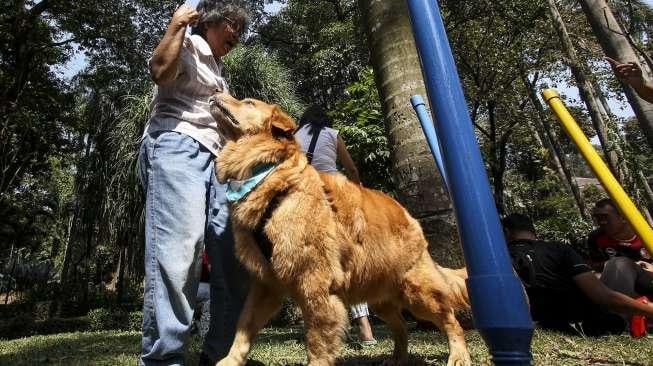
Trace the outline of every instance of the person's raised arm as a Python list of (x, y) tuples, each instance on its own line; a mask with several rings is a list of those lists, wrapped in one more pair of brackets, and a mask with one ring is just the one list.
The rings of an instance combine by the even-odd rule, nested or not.
[(181, 47), (182, 47), (187, 26), (196, 22), (199, 17), (199, 13), (189, 6), (184, 3), (175, 11), (163, 37), (155, 49), (149, 63), (150, 74), (153, 80), (157, 85), (161, 85), (174, 79), (177, 75), (178, 63)]
[(602, 305), (619, 314), (632, 315), (637, 314), (649, 317), (653, 317), (653, 306), (639, 302), (624, 294), (612, 290), (597, 278), (593, 272), (585, 272), (573, 277), (573, 280), (583, 293), (589, 297), (595, 303)]
[(345, 170), (346, 174), (350, 180), (358, 184), (361, 184), (358, 171), (348, 151), (344, 142), (338, 133), (337, 140), (337, 155), (342, 165)]
[(644, 77), (641, 67), (635, 62), (621, 63), (613, 59), (606, 57), (607, 60), (610, 64), (616, 76), (622, 81), (632, 86), (640, 97), (648, 102), (653, 103), (653, 82)]

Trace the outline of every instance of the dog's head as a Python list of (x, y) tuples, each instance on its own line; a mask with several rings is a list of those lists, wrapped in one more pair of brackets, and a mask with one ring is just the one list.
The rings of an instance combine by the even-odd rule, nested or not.
[(300, 156), (301, 151), (294, 137), (295, 124), (293, 120), (277, 106), (253, 99), (247, 98), (239, 101), (227, 94), (219, 93), (210, 98), (210, 110), (217, 123), (218, 129), (227, 141), (216, 161), (216, 169), (218, 180), (224, 182), (229, 179), (241, 180), (250, 177), (253, 169), (262, 164), (280, 164), (285, 161), (291, 161), (291, 164), (298, 164), (298, 160), (291, 158)]
[(230, 95), (225, 93), (219, 93), (214, 95), (209, 99), (210, 107), (210, 112), (217, 122), (218, 128), (224, 137), (228, 140), (234, 141), (245, 135), (251, 135), (270, 132), (274, 137), (283, 137), (292, 138), (296, 126), (293, 120), (276, 105), (268, 104), (259, 100), (248, 98), (241, 100), (237, 100)]

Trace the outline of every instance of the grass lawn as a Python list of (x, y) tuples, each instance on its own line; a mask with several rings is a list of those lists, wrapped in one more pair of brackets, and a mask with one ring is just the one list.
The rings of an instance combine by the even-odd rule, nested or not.
[[(58, 365), (135, 365), (140, 347), (140, 334), (136, 332), (106, 332), (67, 333), (45, 336), (39, 336), (0, 342), (0, 365), (33, 365), (37, 364)], [(653, 337), (634, 339), (627, 336), (613, 336), (597, 338), (584, 338), (536, 330), (532, 348), (535, 365), (653, 365)], [(301, 329), (267, 328), (259, 336), (250, 357), (269, 365), (297, 365), (307, 363), (304, 348), (300, 341)], [(446, 339), (437, 332), (411, 331), (409, 343), (412, 365), (446, 365), (447, 353)], [(358, 349), (349, 344), (343, 347), (339, 365), (378, 365), (391, 354), (392, 344), (389, 333), (383, 326), (375, 326), (375, 333), (380, 342), (374, 347)], [(476, 331), (467, 331), (466, 336), (474, 365), (490, 365), (487, 348)], [(189, 352), (188, 365), (195, 366), (200, 346), (198, 337), (193, 337)]]

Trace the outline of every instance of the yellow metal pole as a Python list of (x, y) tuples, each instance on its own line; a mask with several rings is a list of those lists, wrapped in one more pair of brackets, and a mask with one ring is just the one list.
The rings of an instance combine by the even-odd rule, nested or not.
[(653, 254), (653, 229), (649, 226), (647, 222), (598, 154), (574, 119), (568, 111), (555, 89), (546, 89), (542, 91), (542, 96), (557, 116), (569, 136), (579, 149), (581, 153), (599, 180), (610, 196), (617, 205), (622, 213), (642, 240), (649, 252)]

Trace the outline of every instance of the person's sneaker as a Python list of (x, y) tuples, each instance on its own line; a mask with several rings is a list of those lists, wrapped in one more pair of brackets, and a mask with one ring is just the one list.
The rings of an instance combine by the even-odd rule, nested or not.
[(362, 347), (366, 348), (367, 347), (375, 346), (378, 343), (376, 339), (373, 339), (369, 340), (363, 340), (358, 343), (360, 343)]
[[(647, 331), (647, 317), (640, 315), (632, 315), (629, 319), (629, 327), (630, 333), (632, 337), (641, 337), (646, 335)], [(646, 296), (642, 296), (635, 299), (637, 301), (648, 305), (648, 299)]]

